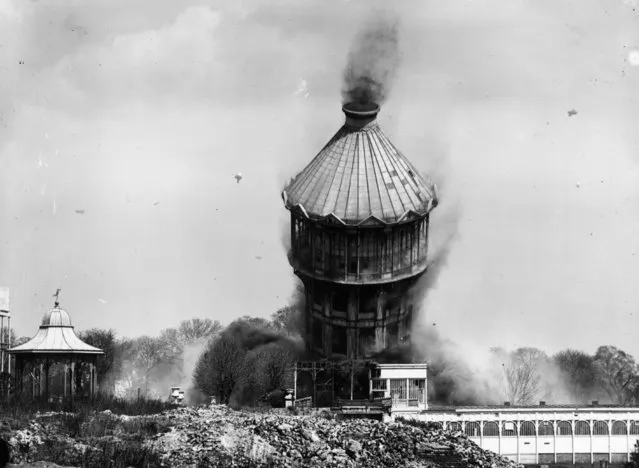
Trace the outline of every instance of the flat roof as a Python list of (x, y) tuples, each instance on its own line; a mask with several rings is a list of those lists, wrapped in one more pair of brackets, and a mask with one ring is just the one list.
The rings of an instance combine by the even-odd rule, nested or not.
[(424, 411), (429, 413), (438, 412), (472, 413), (485, 412), (551, 412), (555, 411), (570, 412), (596, 411), (607, 412), (639, 411), (639, 406), (619, 405), (610, 404), (594, 405), (585, 405), (564, 404), (560, 405), (522, 405), (516, 406), (494, 405), (466, 406), (444, 406), (430, 405), (428, 410)]

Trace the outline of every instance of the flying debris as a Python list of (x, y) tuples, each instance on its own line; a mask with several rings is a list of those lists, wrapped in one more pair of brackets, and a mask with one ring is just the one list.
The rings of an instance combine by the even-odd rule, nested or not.
[(77, 214), (81, 214), (81, 215), (85, 213), (85, 210), (83, 209), (76, 209), (75, 212)]
[(302, 79), (299, 87), (295, 93), (294, 92), (294, 96), (298, 96), (302, 95), (304, 98), (308, 98), (310, 94), (308, 91), (307, 81), (303, 79)]
[(238, 185), (240, 181), (243, 177), (241, 173), (239, 172), (235, 174), (234, 177), (237, 181)]
[(101, 298), (99, 298), (98, 301), (103, 304), (106, 304), (107, 302), (107, 301)]
[(256, 256), (254, 257), (258, 260), (261, 260), (263, 258), (260, 256)]
[(41, 158), (38, 158), (37, 167), (39, 169), (45, 167), (49, 167), (48, 163), (44, 162), (43, 162)]
[(580, 188), (580, 184), (578, 181), (576, 184), (577, 189), (578, 188)]
[(160, 201), (155, 201), (153, 204), (153, 206), (156, 206), (160, 204)]
[(577, 111), (574, 109), (567, 111), (568, 117), (573, 117), (571, 116), (577, 115)]

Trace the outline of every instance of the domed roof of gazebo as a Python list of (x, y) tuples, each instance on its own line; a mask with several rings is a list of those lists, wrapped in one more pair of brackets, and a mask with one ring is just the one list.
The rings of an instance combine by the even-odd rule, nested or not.
[(46, 312), (43, 316), (41, 327), (72, 327), (71, 319), (67, 311), (59, 307), (55, 307)]
[(53, 308), (46, 312), (43, 316), (42, 322), (39, 329), (35, 335), (27, 342), (9, 349), (9, 352), (13, 354), (104, 354), (103, 350), (88, 344), (81, 340), (76, 334), (69, 315), (67, 311), (61, 308), (57, 305)]
[(335, 218), (346, 225), (377, 224), (393, 224), (401, 222), (409, 217), (422, 217), (437, 205), (436, 189), (387, 138), (378, 124), (376, 118), (380, 107), (373, 103), (360, 104), (350, 103), (343, 106), (346, 122), (314, 159), (285, 187), (282, 196), (287, 209), (296, 209), (312, 219)]

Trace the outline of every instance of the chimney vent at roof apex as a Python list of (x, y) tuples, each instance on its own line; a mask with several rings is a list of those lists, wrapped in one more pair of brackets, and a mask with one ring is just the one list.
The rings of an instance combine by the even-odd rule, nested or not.
[(593, 400), (592, 402), (592, 406), (598, 406), (598, 402), (597, 400)]
[(544, 401), (540, 401), (539, 406), (546, 406), (546, 402)]
[(505, 401), (504, 404), (504, 406), (508, 407), (512, 405), (511, 404), (509, 401)]
[(380, 109), (379, 105), (373, 102), (350, 102), (343, 105), (342, 109), (346, 116), (346, 125), (351, 127), (362, 128), (374, 121), (375, 121)]

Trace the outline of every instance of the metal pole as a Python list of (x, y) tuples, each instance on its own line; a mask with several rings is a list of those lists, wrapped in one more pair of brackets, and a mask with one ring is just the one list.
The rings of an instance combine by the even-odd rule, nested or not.
[(354, 361), (351, 360), (350, 385), (350, 399), (352, 402), (353, 398), (354, 378)]
[(0, 369), (0, 373), (4, 373), (5, 350), (4, 341), (5, 343), (5, 329), (4, 316), (0, 316)]
[[(11, 348), (11, 317), (9, 314), (8, 319), (8, 330), (9, 328), (8, 337), (8, 348)], [(11, 374), (11, 354), (8, 354), (8, 373)]]
[(295, 402), (297, 398), (297, 371), (298, 373), (297, 366), (297, 362), (295, 362), (294, 369), (294, 386), (293, 401)]
[(316, 377), (316, 373), (315, 362), (313, 362), (312, 367), (313, 387), (313, 406), (317, 408), (317, 394)]

